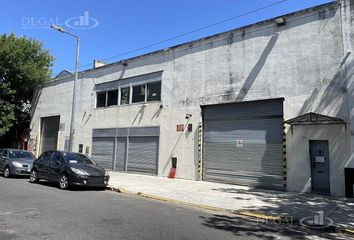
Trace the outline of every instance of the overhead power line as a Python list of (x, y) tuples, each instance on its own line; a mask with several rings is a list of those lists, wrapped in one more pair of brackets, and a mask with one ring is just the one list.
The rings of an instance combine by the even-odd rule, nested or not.
[[(218, 25), (237, 19), (256, 12), (269, 8), (273, 7), (273, 6), (281, 4), (290, 0), (281, 0), (265, 6), (237, 15), (233, 17), (228, 18), (215, 23), (211, 24), (192, 30), (191, 31), (180, 34), (174, 36), (154, 43), (150, 44), (131, 50), (103, 59), (99, 60), (106, 61), (123, 56), (129, 54), (136, 52), (155, 46), (186, 36), (215, 26)], [(79, 68), (85, 67), (87, 66), (91, 66), (91, 63), (79, 66)], [(70, 69), (68, 70), (72, 70), (74, 69)]]

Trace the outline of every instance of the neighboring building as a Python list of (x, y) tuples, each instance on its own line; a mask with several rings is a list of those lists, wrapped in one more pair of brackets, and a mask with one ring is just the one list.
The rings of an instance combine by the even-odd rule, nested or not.
[[(138, 172), (167, 177), (170, 171), (172, 156), (177, 158), (176, 178), (215, 181), (300, 192), (319, 192), (344, 196), (344, 167), (354, 167), (354, 91), (352, 46), (353, 42), (353, 6), (347, 0), (322, 5), (158, 51), (111, 64), (101, 65), (79, 73), (74, 141), (74, 151), (81, 151), (90, 155), (104, 167), (118, 171)], [(46, 83), (35, 98), (30, 143), (36, 155), (50, 149), (67, 150), (72, 102), (73, 76), (69, 75)]]

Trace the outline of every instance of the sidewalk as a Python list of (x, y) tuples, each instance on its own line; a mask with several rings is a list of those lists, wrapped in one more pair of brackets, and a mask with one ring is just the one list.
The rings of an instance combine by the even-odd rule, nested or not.
[(157, 198), (168, 199), (172, 201), (185, 203), (207, 207), (224, 209), (239, 212), (250, 212), (260, 214), (276, 216), (286, 216), (293, 217), (300, 220), (305, 217), (311, 217), (316, 215), (320, 211), (324, 211), (324, 215), (333, 220), (334, 225), (350, 229), (354, 229), (354, 200), (344, 198), (287, 192), (276, 191), (260, 189), (250, 187), (217, 183), (176, 179), (170, 179), (161, 177), (141, 175), (128, 173), (110, 172), (110, 186), (134, 194), (138, 194), (150, 196)]

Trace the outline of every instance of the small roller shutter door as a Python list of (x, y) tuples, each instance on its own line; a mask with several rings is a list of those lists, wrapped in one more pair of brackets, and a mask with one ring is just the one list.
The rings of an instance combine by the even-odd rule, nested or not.
[(140, 172), (153, 174), (157, 174), (157, 169), (158, 149), (159, 137), (145, 136), (147, 137), (129, 137), (128, 158), (127, 170), (133, 172)]
[(106, 137), (96, 137), (94, 138), (93, 139), (92, 152), (92, 156), (93, 160), (99, 164), (102, 167), (106, 169), (112, 169), (113, 164), (114, 150), (114, 138)]
[(282, 99), (269, 100), (209, 106), (204, 106), (204, 139), (203, 176), (204, 180), (223, 182), (283, 190), (284, 189), (283, 170), (282, 147), (283, 111)]
[(116, 157), (115, 170), (120, 171), (125, 171), (126, 157), (127, 138), (128, 137), (118, 137), (117, 140), (116, 153)]

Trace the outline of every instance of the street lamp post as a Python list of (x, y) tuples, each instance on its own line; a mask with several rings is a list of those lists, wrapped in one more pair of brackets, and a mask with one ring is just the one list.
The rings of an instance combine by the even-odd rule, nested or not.
[(73, 140), (75, 131), (74, 124), (75, 115), (76, 105), (76, 92), (78, 75), (79, 55), (79, 50), (80, 40), (79, 36), (77, 36), (67, 31), (60, 27), (55, 25), (51, 25), (51, 29), (52, 28), (62, 33), (65, 33), (76, 38), (77, 45), (76, 46), (76, 55), (75, 68), (74, 85), (73, 92), (72, 105), (72, 109), (70, 126), (70, 130), (69, 147), (69, 151), (73, 151)]

